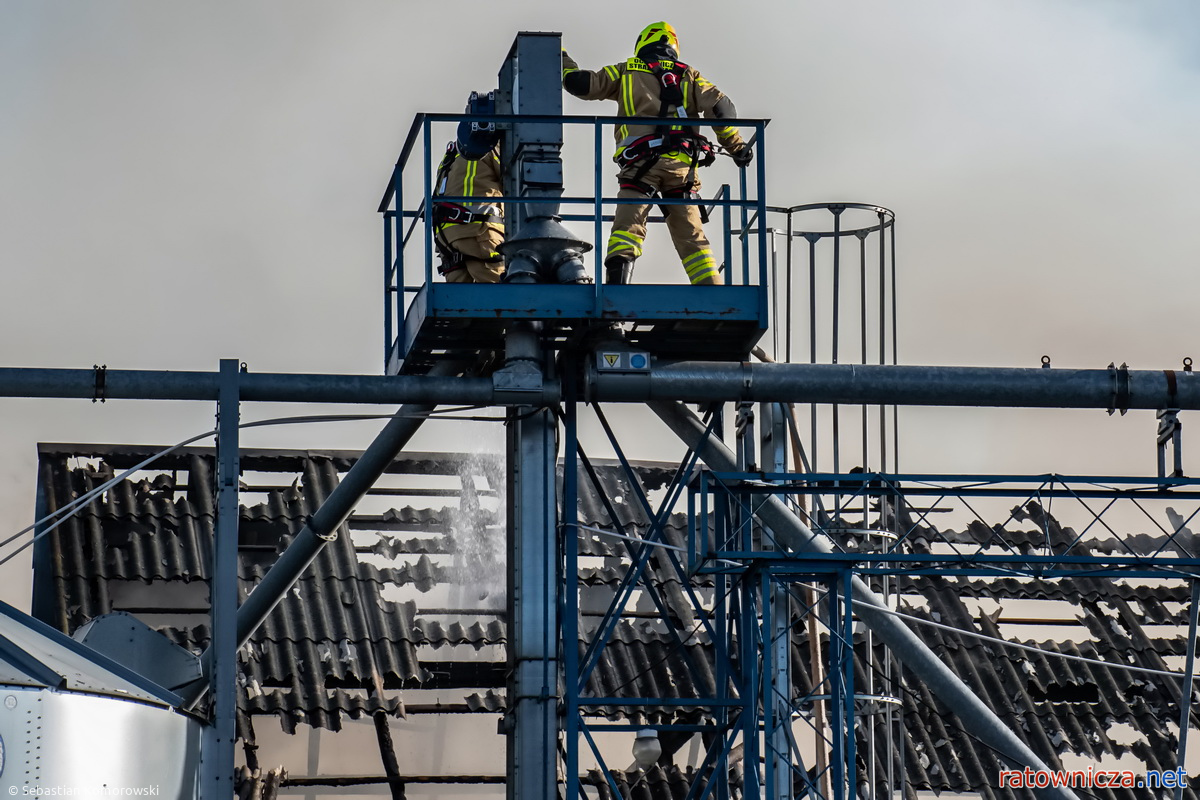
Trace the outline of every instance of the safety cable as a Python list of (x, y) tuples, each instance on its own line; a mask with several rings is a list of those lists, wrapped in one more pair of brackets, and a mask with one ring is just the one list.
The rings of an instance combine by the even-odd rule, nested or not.
[[(56, 517), (61, 517), (35, 535), (11, 553), (0, 559), (0, 567), (7, 563), (34, 543), (68, 520), (85, 505), (117, 484), (161, 458), (194, 442), (216, 435), (218, 430), (214, 429), (185, 439), (176, 444), (158, 451), (142, 461), (72, 501), (57, 509), (0, 542), (1, 548)], [(244, 429), (289, 424), (394, 419), (398, 414), (348, 414), (344, 415), (304, 415), (264, 419), (239, 424), (238, 429)], [(482, 406), (460, 406), (432, 412), (403, 414), (405, 418), (434, 418), (453, 415), (458, 412), (477, 409)], [(454, 420), (475, 421), (503, 421), (503, 418), (484, 416), (451, 416)]]
[(924, 619), (887, 608), (881, 608), (865, 601), (852, 599), (852, 603), (869, 606), (873, 609), (911, 622), (952, 632), (964, 636), (990, 642), (1012, 648), (1099, 666), (1172, 678), (1184, 678), (1186, 674), (1089, 658), (1072, 654), (1053, 651), (1022, 643), (1006, 640)]
[(668, 549), (687, 554), (689, 552), (686, 548), (662, 542), (624, 535), (598, 527), (586, 525), (581, 523), (563, 522), (563, 527), (574, 527), (580, 530), (592, 532), (631, 542), (637, 544)]
[[(869, 607), (874, 611), (891, 615), (909, 622), (939, 629), (965, 636), (1012, 648), (1099, 666), (1172, 678), (1185, 678), (1186, 674), (1112, 662), (1048, 650), (1031, 645), (1011, 641), (921, 618), (888, 608), (875, 605), (866, 601), (852, 598), (852, 604)], [(819, 592), (824, 591), (819, 587), (801, 583), (800, 585)]]

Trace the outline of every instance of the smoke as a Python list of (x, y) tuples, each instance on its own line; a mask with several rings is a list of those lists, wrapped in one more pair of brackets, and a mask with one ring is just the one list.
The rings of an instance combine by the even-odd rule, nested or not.
[[(506, 506), (502, 499), (505, 483), (502, 453), (488, 448), (468, 453), (460, 464), (459, 475), (462, 487), (459, 506), (452, 515), (451, 537), (454, 554), (452, 569), (457, 603), (463, 608), (501, 611), (505, 608), (506, 568)], [(475, 440), (477, 449), (481, 440)]]

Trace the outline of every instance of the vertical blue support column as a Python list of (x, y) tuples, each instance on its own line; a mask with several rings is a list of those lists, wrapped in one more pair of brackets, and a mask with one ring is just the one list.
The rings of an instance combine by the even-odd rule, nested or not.
[[(507, 796), (512, 800), (554, 800), (557, 796), (558, 706), (560, 691), (559, 654), (561, 635), (557, 592), (563, 560), (559, 549), (556, 494), (557, 424), (551, 410), (521, 406), (509, 415), (508, 467), (509, 605), (508, 760)], [(529, 218), (557, 215), (563, 188), (562, 125), (559, 121), (514, 122), (501, 142), (504, 195), (537, 201), (507, 204), (505, 231), (510, 242), (517, 239)], [(496, 100), (498, 114), (558, 117), (562, 114), (561, 34), (520, 32), (501, 69)], [(535, 329), (517, 325), (508, 327), (509, 365), (516, 379), (541, 382), (545, 355)]]
[(578, 678), (578, 602), (579, 598), (578, 569), (579, 534), (578, 519), (578, 461), (576, 388), (573, 371), (568, 370), (564, 375), (564, 458), (563, 503), (561, 538), (563, 543), (562, 604), (562, 655), (564, 663), (564, 736), (566, 757), (564, 767), (566, 782), (565, 798), (579, 797), (579, 696), (581, 689)]
[[(739, 642), (741, 678), (740, 695), (742, 702), (741, 716), (743, 756), (743, 797), (756, 798), (761, 796), (761, 778), (759, 770), (759, 733), (761, 726), (761, 672), (759, 668), (762, 643), (759, 627), (761, 614), (767, 614), (767, 608), (757, 601), (767, 595), (761, 593), (760, 583), (769, 585), (768, 576), (756, 570), (747, 570), (741, 577), (741, 619)], [(761, 613), (756, 613), (756, 609), (761, 609)]]
[(832, 752), (831, 767), (831, 800), (857, 797), (855, 721), (855, 707), (852, 594), (854, 576), (852, 570), (841, 570), (831, 577), (828, 594), (830, 643), (829, 654), (829, 672)]
[(844, 728), (841, 734), (845, 740), (845, 762), (846, 798), (857, 798), (857, 774), (854, 665), (853, 620), (853, 571), (844, 569), (839, 576), (839, 588), (841, 592), (842, 614), (842, 662), (845, 711), (843, 722)]
[[(729, 591), (731, 579), (726, 571), (720, 570), (714, 574), (714, 628), (719, 635), (714, 642), (714, 677), (717, 700), (721, 703), (715, 711), (716, 727), (711, 735), (715, 738), (726, 737), (730, 724), (730, 708), (722, 703), (728, 699), (729, 675), (726, 667), (734, 650), (729, 635), (733, 625), (729, 609), (730, 597)], [(722, 746), (714, 767), (711, 779), (715, 785), (711, 796), (718, 798), (729, 797), (727, 749)], [(718, 503), (714, 515), (718, 544), (724, 534), (723, 524), (727, 522), (727, 510), (723, 511)], [(700, 535), (707, 535), (703, 528)]]
[[(791, 704), (790, 629), (791, 620), (789, 595), (785, 586), (776, 580), (769, 584), (769, 615), (772, 625), (764, 627), (764, 636), (769, 645), (764, 652), (769, 665), (765, 667), (770, 704), (764, 707), (765, 741), (767, 761), (766, 797), (770, 800), (792, 800)], [(759, 415), (761, 419), (760, 459), (761, 469), (769, 473), (787, 473), (787, 432), (783, 404), (760, 404)], [(776, 549), (773, 536), (764, 536), (764, 549)]]
[(208, 650), (213, 654), (209, 690), (212, 706), (212, 723), (205, 728), (202, 746), (201, 787), (200, 796), (205, 800), (227, 800), (233, 796), (234, 753), (236, 738), (236, 654), (237, 648), (239, 481), (239, 362), (235, 359), (222, 359), (220, 363), (220, 381), (217, 420), (216, 520), (210, 590), (212, 640)]
[(555, 489), (556, 425), (552, 411), (520, 406), (509, 417), (509, 621), (508, 779), (507, 796), (511, 800), (556, 800), (557, 764), (560, 630), (556, 600), (559, 564)]

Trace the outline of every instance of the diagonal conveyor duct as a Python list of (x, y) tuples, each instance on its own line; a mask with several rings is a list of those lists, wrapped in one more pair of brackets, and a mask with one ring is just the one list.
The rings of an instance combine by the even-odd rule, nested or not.
[[(336, 539), (338, 529), (436, 407), (436, 402), (404, 404), (343, 477), (328, 498), (309, 518), (306, 524), (237, 610), (237, 648), (244, 646), (328, 543)], [(206, 678), (196, 683), (185, 694), (189, 707), (194, 707), (208, 690), (207, 679), (214, 655), (210, 649), (201, 656)], [(434, 365), (429, 375), (439, 376), (460, 375), (467, 365), (463, 362), (448, 360)]]
[[(863, 622), (892, 650), (896, 657), (958, 716), (969, 722), (973, 735), (1016, 765), (1037, 770), (1049, 769), (1041, 759), (1022, 741), (901, 621), (886, 611), (886, 606), (864, 581), (856, 577), (853, 581), (853, 593), (862, 603), (856, 603), (855, 611)], [(717, 471), (737, 471), (736, 456), (721, 442), (705, 435), (705, 426), (681, 404), (657, 401), (647, 404), (688, 446), (694, 449), (710, 468)], [(772, 531), (779, 542), (794, 552), (829, 553), (834, 550), (829, 541), (809, 528), (775, 495), (766, 495), (756, 514)], [(1034, 789), (1038, 797), (1059, 800), (1077, 800), (1076, 795), (1067, 788)]]

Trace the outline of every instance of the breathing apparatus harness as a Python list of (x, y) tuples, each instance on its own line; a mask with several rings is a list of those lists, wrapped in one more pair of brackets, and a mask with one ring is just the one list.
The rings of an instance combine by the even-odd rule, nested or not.
[[(657, 191), (642, 180), (646, 174), (667, 152), (681, 152), (690, 158), (689, 174), (683, 187), (661, 195), (666, 199), (699, 199), (699, 195), (693, 189), (697, 166), (708, 166), (716, 159), (712, 143), (693, 126), (674, 129), (664, 124), (656, 127), (655, 132), (635, 139), (623, 147), (615, 159), (622, 169), (637, 165), (636, 171), (621, 183), (621, 188), (631, 189), (653, 197)], [(640, 62), (658, 79), (660, 87), (660, 106), (657, 116), (668, 119), (671, 106), (676, 108), (676, 117), (687, 118), (683, 92), (683, 81), (689, 66), (679, 61), (657, 60)], [(700, 205), (702, 221), (707, 222), (707, 211)], [(664, 216), (669, 213), (670, 206), (662, 206)]]
[[(445, 235), (445, 226), (449, 224), (464, 223), (503, 223), (500, 214), (475, 212), (458, 203), (435, 201), (432, 205), (432, 218), (435, 246), (443, 262), (437, 269), (443, 275), (464, 267), (465, 256), (452, 246)], [(437, 169), (434, 184), (438, 193), (444, 191), (446, 179), (455, 160), (460, 154), (457, 144), (453, 141), (447, 145), (446, 151)]]

